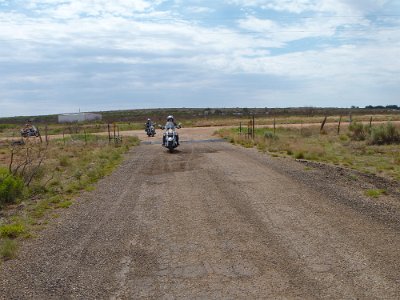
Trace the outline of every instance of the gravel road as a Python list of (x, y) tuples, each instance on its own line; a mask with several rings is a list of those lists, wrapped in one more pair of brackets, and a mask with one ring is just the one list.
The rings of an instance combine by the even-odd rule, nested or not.
[(225, 142), (182, 143), (178, 151), (171, 155), (159, 145), (143, 145), (133, 149), (119, 169), (99, 183), (95, 191), (83, 195), (57, 219), (51, 221), (38, 237), (24, 241), (18, 258), (4, 263), (0, 267), (0, 299), (135, 299), (139, 298), (182, 299), (252, 299), (256, 298), (287, 299), (299, 298), (314, 299), (400, 299), (400, 201), (396, 193), (374, 200), (364, 198), (362, 190), (372, 183), (347, 178), (341, 171), (312, 168), (305, 168), (304, 164), (286, 159), (272, 158), (253, 149), (244, 149)]

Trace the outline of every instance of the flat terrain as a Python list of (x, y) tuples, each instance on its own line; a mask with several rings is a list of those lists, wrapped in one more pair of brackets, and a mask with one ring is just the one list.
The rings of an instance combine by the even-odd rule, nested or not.
[(135, 148), (128, 154), (122, 166), (111, 175), (99, 182), (95, 191), (83, 195), (68, 209), (60, 212), (60, 217), (49, 222), (45, 230), (38, 233), (38, 237), (24, 241), (17, 259), (4, 262), (0, 267), (0, 298), (5, 299), (51, 299), (70, 298), (91, 299), (184, 298), (189, 299), (276, 298), (396, 299), (400, 298), (400, 202), (397, 190), (378, 199), (367, 199), (362, 190), (371, 186), (368, 180), (350, 180), (341, 169), (305, 168), (304, 164), (286, 159), (271, 158), (252, 149), (246, 149), (213, 140), (209, 133), (202, 131), (198, 135), (182, 131), (181, 140), (191, 140), (204, 142), (184, 142), (173, 155), (159, 145), (145, 144)]

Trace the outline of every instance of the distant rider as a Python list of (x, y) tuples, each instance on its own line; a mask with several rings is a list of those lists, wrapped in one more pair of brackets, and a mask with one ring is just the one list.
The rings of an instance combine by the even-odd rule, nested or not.
[(148, 129), (153, 125), (151, 120), (152, 119), (148, 118), (146, 124), (145, 123), (146, 128), (145, 131), (147, 132)]
[[(180, 128), (180, 125), (177, 124), (174, 119), (173, 115), (169, 115), (167, 118), (167, 122), (166, 123), (165, 128)], [(181, 145), (179, 143), (179, 136), (176, 132), (176, 137), (177, 145)], [(163, 146), (165, 143), (165, 134), (163, 137)]]

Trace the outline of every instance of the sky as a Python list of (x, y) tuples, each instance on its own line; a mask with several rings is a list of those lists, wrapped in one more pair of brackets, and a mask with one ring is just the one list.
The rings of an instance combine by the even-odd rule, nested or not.
[(84, 0), (0, 0), (0, 117), (11, 116), (144, 108), (183, 107), (298, 107), (303, 106), (336, 107), (400, 104), (400, 0), (231, 0)]

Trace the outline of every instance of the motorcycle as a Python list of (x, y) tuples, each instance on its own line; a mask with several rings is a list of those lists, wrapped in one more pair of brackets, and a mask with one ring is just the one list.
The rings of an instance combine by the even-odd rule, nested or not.
[(21, 129), (20, 134), (21, 132), (21, 136), (25, 138), (30, 137), (39, 137), (40, 135), (39, 131), (35, 126), (31, 126), (31, 127)]
[(168, 124), (162, 128), (165, 130), (163, 136), (163, 146), (167, 148), (168, 148), (169, 152), (173, 152), (173, 151), (177, 146), (178, 148), (178, 134), (175, 130), (181, 128), (180, 124), (176, 126), (172, 123)]
[(151, 125), (147, 127), (145, 131), (146, 131), (148, 137), (154, 137), (156, 133), (155, 128), (155, 126), (153, 125)]

